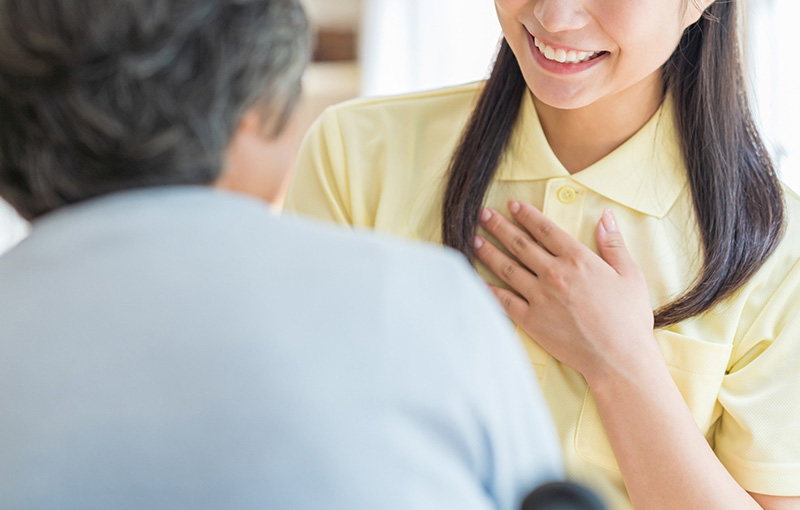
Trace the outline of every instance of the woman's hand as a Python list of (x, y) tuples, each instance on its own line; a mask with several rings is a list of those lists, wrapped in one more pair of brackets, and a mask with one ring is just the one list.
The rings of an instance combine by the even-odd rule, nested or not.
[(605, 211), (596, 231), (597, 242), (602, 258), (572, 238), (531, 205), (510, 201), (509, 209), (523, 230), (496, 212), (485, 209), (481, 222), (522, 264), (516, 262), (481, 237), (476, 238), (476, 254), (485, 265), (507, 283), (515, 292), (493, 287), (495, 293), (511, 318), (557, 359), (580, 372), (588, 382), (634, 507), (638, 509), (681, 510), (686, 508), (759, 510), (763, 508), (798, 508), (797, 498), (752, 497), (737, 483), (720, 462), (696, 422), (672, 378), (653, 335), (653, 315), (643, 274), (628, 254), (611, 210)]
[(653, 315), (644, 276), (627, 251), (611, 209), (606, 209), (596, 229), (597, 243), (603, 259), (565, 232), (532, 205), (511, 201), (508, 208), (512, 215), (525, 230), (519, 228), (495, 211), (483, 209), (481, 224), (522, 263), (516, 262), (480, 236), (475, 239), (475, 252), (479, 260), (516, 292), (490, 286), (510, 317), (555, 358), (583, 374), (590, 384), (618, 374), (636, 373), (655, 362), (665, 363), (653, 335)]

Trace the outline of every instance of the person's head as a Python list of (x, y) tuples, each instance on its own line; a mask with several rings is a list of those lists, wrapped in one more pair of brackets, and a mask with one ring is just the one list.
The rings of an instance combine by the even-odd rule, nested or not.
[(298, 0), (0, 0), (0, 194), (27, 219), (34, 219), (59, 207), (117, 191), (167, 185), (211, 185), (217, 181), (227, 164), (228, 147), (239, 130), (260, 131), (265, 139), (280, 131), (299, 94), (299, 81), (310, 51), (306, 17)]
[[(655, 313), (655, 326), (663, 327), (703, 313), (738, 290), (761, 267), (780, 242), (784, 226), (783, 193), (772, 162), (756, 128), (749, 107), (740, 58), (737, 19), (738, 0), (495, 0), (505, 35), (495, 65), (450, 164), (442, 215), (443, 243), (460, 251), (471, 261), (481, 206), (511, 137), (525, 93), (529, 90), (543, 103), (562, 109), (580, 108), (604, 99), (619, 100), (620, 92), (633, 90), (639, 84), (649, 84), (674, 97), (674, 113), (701, 238), (704, 264), (691, 289)], [(530, 33), (550, 44), (601, 52), (596, 63), (577, 64), (577, 74), (550, 72), (536, 60), (539, 49), (529, 46)]]
[(555, 108), (566, 109), (580, 108), (606, 98), (615, 98), (628, 89), (640, 94), (642, 88), (661, 88), (661, 69), (674, 52), (685, 30), (699, 19), (712, 0), (628, 0), (624, 2), (604, 0), (495, 0), (498, 15), (508, 44), (515, 56), (527, 84), (537, 99)]

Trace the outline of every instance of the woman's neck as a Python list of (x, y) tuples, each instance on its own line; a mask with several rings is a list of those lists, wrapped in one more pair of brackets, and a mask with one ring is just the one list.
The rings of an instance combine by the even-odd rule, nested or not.
[(663, 100), (664, 91), (659, 72), (654, 74), (633, 87), (582, 108), (571, 110), (558, 109), (544, 104), (534, 96), (534, 103), (546, 137), (555, 155), (568, 171), (573, 174), (585, 169), (602, 159), (619, 147), (640, 130), (657, 111)]

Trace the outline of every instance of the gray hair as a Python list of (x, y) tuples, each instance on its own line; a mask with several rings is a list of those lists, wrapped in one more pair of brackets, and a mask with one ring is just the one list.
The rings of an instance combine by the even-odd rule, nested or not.
[(222, 170), (225, 151), (244, 111), (258, 106), (280, 126), (299, 95), (301, 73), (311, 53), (307, 20), (298, 0), (0, 0), (0, 194), (29, 220), (65, 205), (115, 191), (153, 186), (214, 183)]

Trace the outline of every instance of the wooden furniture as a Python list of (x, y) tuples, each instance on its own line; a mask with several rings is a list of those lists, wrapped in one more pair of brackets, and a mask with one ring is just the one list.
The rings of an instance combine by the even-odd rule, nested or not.
[(316, 43), (313, 60), (316, 62), (332, 62), (355, 61), (357, 58), (357, 37), (355, 32), (351, 30), (341, 29), (331, 29), (321, 28), (317, 34)]

